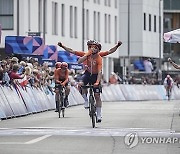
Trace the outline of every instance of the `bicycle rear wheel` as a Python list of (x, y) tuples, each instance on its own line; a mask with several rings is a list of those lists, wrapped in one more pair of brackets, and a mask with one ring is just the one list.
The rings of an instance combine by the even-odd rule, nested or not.
[(168, 89), (168, 102), (170, 100), (171, 94), (170, 89)]
[(61, 112), (62, 106), (61, 108), (61, 103), (59, 101), (59, 106), (58, 111), (59, 117), (60, 119)]
[(96, 115), (95, 110), (94, 102), (95, 102), (93, 97), (91, 96), (89, 97), (90, 107), (90, 113), (92, 124), (93, 129), (95, 126)]

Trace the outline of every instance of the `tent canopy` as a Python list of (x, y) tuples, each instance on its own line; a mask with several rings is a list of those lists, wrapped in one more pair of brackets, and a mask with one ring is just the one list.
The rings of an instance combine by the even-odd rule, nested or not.
[(166, 33), (164, 33), (164, 41), (170, 43), (180, 43), (180, 29), (177, 29)]

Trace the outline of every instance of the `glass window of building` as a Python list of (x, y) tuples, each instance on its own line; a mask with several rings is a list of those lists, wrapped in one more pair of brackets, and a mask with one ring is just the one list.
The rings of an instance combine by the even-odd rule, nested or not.
[(2, 28), (2, 29), (7, 30), (13, 30), (14, 28), (14, 17), (13, 15), (14, 9), (13, 10), (14, 6), (13, 0), (0, 0), (0, 21)]
[(61, 35), (64, 36), (65, 36), (65, 6), (63, 3), (61, 6)]
[(52, 2), (52, 33), (53, 35), (57, 35), (58, 33), (58, 27), (57, 29), (58, 25), (58, 6), (57, 2)]

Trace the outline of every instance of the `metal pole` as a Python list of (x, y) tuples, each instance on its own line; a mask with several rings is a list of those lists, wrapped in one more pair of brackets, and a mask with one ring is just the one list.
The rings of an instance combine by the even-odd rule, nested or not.
[(17, 0), (17, 36), (19, 36), (19, 0)]
[(82, 0), (82, 51), (84, 51), (84, 0)]
[(161, 0), (159, 0), (159, 69), (161, 72)]
[(128, 44), (127, 48), (128, 52), (128, 75), (130, 75), (130, 0), (128, 0)]
[(45, 38), (46, 28), (46, 24), (45, 26), (46, 22), (46, 9), (45, 11), (46, 7), (46, 0), (44, 0), (43, 5), (43, 35), (44, 45), (45, 43)]
[(28, 0), (28, 31), (30, 32), (31, 31), (30, 24), (31, 20), (30, 19), (30, 0)]

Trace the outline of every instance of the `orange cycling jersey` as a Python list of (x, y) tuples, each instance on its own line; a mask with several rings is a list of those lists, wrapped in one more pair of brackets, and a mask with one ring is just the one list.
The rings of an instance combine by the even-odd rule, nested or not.
[(64, 70), (64, 69), (59, 68), (57, 69), (56, 69), (54, 73), (55, 73), (55, 77), (54, 75), (56, 83), (64, 84), (65, 85), (68, 81), (68, 77), (69, 73), (68, 69)]
[[(80, 51), (75, 51), (75, 55), (82, 57), (86, 54), (86, 52)], [(102, 57), (107, 56), (109, 54), (108, 51), (100, 51), (98, 54)]]
[(93, 58), (90, 56), (89, 55), (86, 61), (87, 69), (88, 73), (89, 72), (92, 74), (98, 74), (102, 69), (102, 57), (99, 55), (98, 55), (94, 58)]
[[(88, 72), (93, 73), (91, 74), (96, 74), (100, 71), (102, 70), (102, 57), (108, 55), (108, 51), (103, 51), (99, 52), (97, 57), (94, 59), (91, 58), (91, 56), (88, 56), (87, 60), (84, 61), (83, 64), (88, 66), (87, 67)], [(86, 52), (80, 51), (75, 51), (75, 55), (82, 57), (86, 54)]]

